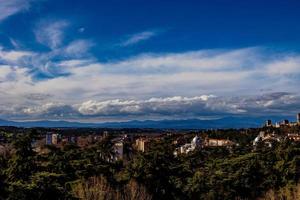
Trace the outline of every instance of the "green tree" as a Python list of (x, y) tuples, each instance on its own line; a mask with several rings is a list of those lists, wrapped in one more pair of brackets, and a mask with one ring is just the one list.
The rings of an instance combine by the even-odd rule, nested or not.
[(32, 133), (22, 135), (18, 135), (18, 136), (14, 142), (13, 140), (13, 145), (15, 150), (14, 154), (8, 162), (7, 177), (9, 182), (20, 181), (27, 181), (32, 174), (37, 170), (37, 166), (35, 158), (35, 153), (32, 148), (32, 140), (35, 132), (30, 132)]

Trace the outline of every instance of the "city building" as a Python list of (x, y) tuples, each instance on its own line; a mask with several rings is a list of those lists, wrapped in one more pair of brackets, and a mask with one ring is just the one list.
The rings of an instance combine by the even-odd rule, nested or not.
[(190, 143), (186, 143), (188, 144), (185, 144), (179, 147), (179, 149), (176, 149), (178, 150), (174, 152), (174, 155), (177, 155), (177, 152), (181, 154), (186, 154), (192, 151), (192, 147)]
[(265, 132), (264, 131), (260, 131), (258, 136), (254, 139), (253, 144), (253, 146), (257, 146), (259, 142), (263, 141), (262, 140), (265, 136)]
[(75, 136), (71, 136), (69, 140), (70, 143), (76, 144), (77, 142), (77, 137)]
[(192, 140), (191, 142), (191, 146), (193, 150), (199, 147), (201, 147), (202, 143), (200, 142), (202, 142), (200, 137), (199, 136), (195, 136)]
[(45, 141), (46, 145), (57, 145), (59, 140), (59, 134), (53, 133), (46, 133)]
[[(296, 117), (297, 121), (295, 122), (288, 122), (290, 121), (286, 119), (280, 122), (276, 122), (274, 127), (279, 128), (289, 126), (289, 127), (298, 126), (300, 125), (300, 113), (298, 113)], [(273, 127), (271, 120), (267, 120), (265, 124), (265, 127)]]
[(300, 134), (296, 133), (288, 133), (287, 138), (288, 139), (290, 140), (299, 142), (300, 140)]
[(193, 151), (202, 147), (202, 142), (200, 137), (199, 136), (195, 136), (190, 143), (187, 143), (175, 149), (174, 154), (176, 157), (179, 154), (188, 154), (188, 153)]
[(46, 145), (52, 145), (52, 134), (50, 133), (46, 133), (46, 139), (45, 137), (46, 141)]
[(230, 140), (226, 139), (218, 139), (206, 138), (204, 144), (204, 146), (209, 147), (228, 147), (233, 146), (236, 144)]
[(267, 120), (265, 124), (266, 127), (272, 127), (272, 121), (271, 120)]
[(253, 144), (254, 147), (256, 148), (260, 143), (266, 146), (271, 147), (272, 147), (274, 142), (281, 142), (282, 138), (278, 135), (274, 134), (276, 133), (271, 133), (267, 134), (263, 131), (261, 131), (258, 136), (254, 139)]
[(103, 139), (104, 138), (108, 137), (109, 133), (108, 131), (104, 131), (102, 135)]
[(94, 142), (94, 137), (92, 136), (86, 136), (88, 137), (84, 136), (79, 136), (76, 140), (76, 144), (81, 148), (85, 148), (87, 147)]
[(122, 141), (121, 141), (114, 143), (114, 147), (115, 155), (114, 159), (115, 161), (120, 160), (124, 159), (123, 158), (123, 148), (124, 146)]
[(149, 139), (145, 138), (138, 138), (136, 141), (136, 148), (139, 152), (140, 151), (144, 152), (148, 150), (150, 143)]
[(282, 121), (281, 124), (285, 126), (288, 125), (289, 125), (289, 120), (286, 119)]
[(59, 135), (57, 134), (52, 134), (51, 138), (52, 136), (52, 143), (53, 145), (57, 145), (58, 143), (58, 141), (59, 137), (58, 139)]

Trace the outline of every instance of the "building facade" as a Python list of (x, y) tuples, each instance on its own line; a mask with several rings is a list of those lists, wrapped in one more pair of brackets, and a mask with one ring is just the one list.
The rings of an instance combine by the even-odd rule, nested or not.
[(149, 139), (143, 138), (138, 138), (136, 141), (136, 147), (138, 151), (140, 151), (144, 152), (148, 150), (150, 143)]
[(52, 145), (52, 134), (51, 133), (47, 133), (46, 136), (45, 140), (46, 138), (46, 143), (45, 141), (46, 145)]
[(205, 146), (210, 147), (226, 147), (233, 146), (236, 144), (230, 140), (226, 139), (217, 139), (207, 138), (205, 141)]

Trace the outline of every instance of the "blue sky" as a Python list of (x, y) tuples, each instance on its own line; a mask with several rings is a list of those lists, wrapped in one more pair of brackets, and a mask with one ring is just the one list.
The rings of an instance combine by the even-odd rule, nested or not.
[(215, 118), (226, 116), (252, 116), (285, 115), (292, 116), (300, 110), (300, 100), (298, 86), (300, 82), (300, 28), (299, 24), (300, 14), (300, 2), (295, 0), (277, 1), (235, 1), (231, 0), (187, 1), (167, 0), (163, 1), (119, 0), (102, 1), (90, 0), (83, 1), (75, 0), (0, 0), (0, 118), (18, 120), (36, 120), (41, 119), (83, 121), (121, 121), (134, 119)]

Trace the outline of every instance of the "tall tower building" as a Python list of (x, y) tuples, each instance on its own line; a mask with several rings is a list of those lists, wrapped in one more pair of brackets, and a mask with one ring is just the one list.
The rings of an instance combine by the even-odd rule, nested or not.
[(52, 134), (52, 144), (57, 145), (58, 143), (58, 134)]
[(289, 124), (289, 120), (286, 119), (282, 121), (282, 125), (288, 125)]
[(297, 123), (300, 124), (300, 113), (298, 113), (297, 116)]
[(271, 127), (272, 125), (272, 121), (271, 120), (267, 120), (265, 124), (266, 127)]
[(51, 145), (52, 143), (52, 134), (51, 133), (47, 133), (46, 136), (46, 143), (47, 145)]

